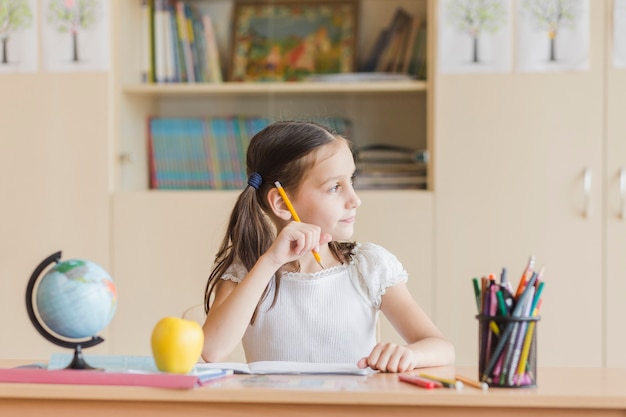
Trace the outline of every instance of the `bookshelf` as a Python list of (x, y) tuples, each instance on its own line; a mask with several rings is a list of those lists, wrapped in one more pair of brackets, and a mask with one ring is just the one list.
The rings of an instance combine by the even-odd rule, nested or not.
[[(141, 299), (141, 315), (134, 311), (135, 307), (121, 302), (111, 327), (111, 348), (114, 354), (149, 354), (149, 332), (156, 321), (166, 315), (179, 315), (190, 306), (200, 303), (211, 263), (238, 190), (174, 191), (150, 190), (149, 183), (147, 140), (147, 117), (225, 117), (235, 115), (256, 116), (278, 119), (344, 117), (352, 121), (353, 142), (358, 146), (380, 142), (429, 151), (432, 161), (433, 151), (430, 129), (432, 85), (431, 81), (321, 82), (146, 84), (141, 82), (142, 39), (138, 27), (141, 17), (140, 0), (120, 0), (112, 2), (112, 155), (112, 246), (113, 272), (119, 292), (129, 299)], [(363, 201), (355, 236), (356, 240), (377, 242), (397, 254), (414, 280), (411, 289), (427, 312), (431, 311), (433, 265), (432, 247), (433, 199), (431, 178), (427, 190), (365, 190), (359, 193)], [(373, 46), (380, 31), (389, 24), (397, 7), (401, 7), (425, 21), (434, 4), (432, 0), (359, 0), (357, 63), (359, 67)], [(229, 47), (230, 19), (235, 0), (200, 0), (190, 2), (212, 15), (224, 73)], [(381, 331), (386, 340), (399, 337), (384, 324)], [(389, 216), (389, 222), (379, 222), (382, 212)], [(132, 326), (124, 318), (130, 315), (134, 317)], [(429, 44), (433, 40), (429, 26)]]
[[(236, 114), (281, 119), (344, 117), (352, 121), (354, 128), (352, 141), (358, 146), (379, 142), (432, 151), (428, 131), (430, 112), (428, 99), (432, 84), (427, 81), (283, 82), (269, 83), (193, 83), (146, 84), (141, 82), (141, 59), (144, 47), (142, 38), (137, 26), (142, 14), (140, 0), (114, 2), (114, 26), (113, 81), (114, 101), (114, 141), (115, 168), (113, 176), (113, 189), (121, 191), (143, 191), (148, 189), (148, 159), (146, 149), (146, 120), (147, 116), (174, 117), (232, 116)], [(357, 30), (357, 68), (361, 67), (373, 47), (378, 35), (390, 22), (396, 9), (401, 7), (426, 22), (429, 0), (360, 0)], [(214, 24), (223, 73), (226, 73), (229, 52), (230, 18), (236, 0), (198, 0), (189, 2), (199, 10), (212, 16)]]

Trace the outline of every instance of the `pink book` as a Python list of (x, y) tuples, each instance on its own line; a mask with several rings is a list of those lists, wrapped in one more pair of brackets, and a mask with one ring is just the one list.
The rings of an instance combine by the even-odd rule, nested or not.
[(90, 371), (82, 370), (54, 370), (23, 368), (12, 368), (10, 369), (0, 369), (0, 383), (21, 383), (54, 384), (101, 385), (126, 386), (137, 386), (182, 389), (190, 389), (201, 386), (210, 381), (231, 375), (233, 371), (223, 370), (212, 372), (196, 374), (141, 373), (125, 372)]

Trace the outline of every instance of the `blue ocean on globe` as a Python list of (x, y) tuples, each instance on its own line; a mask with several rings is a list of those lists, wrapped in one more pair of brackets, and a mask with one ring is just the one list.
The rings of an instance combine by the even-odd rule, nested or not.
[(73, 259), (59, 263), (47, 272), (39, 282), (36, 293), (36, 306), (41, 319), (49, 329), (61, 336), (72, 339), (80, 339), (94, 336), (108, 325), (114, 316), (117, 306), (117, 291), (112, 279), (104, 268), (91, 261), (78, 259)]

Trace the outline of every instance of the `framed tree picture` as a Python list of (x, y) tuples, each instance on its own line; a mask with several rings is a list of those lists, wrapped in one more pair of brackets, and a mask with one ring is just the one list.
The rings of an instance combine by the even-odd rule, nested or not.
[(356, 29), (358, 18), (358, 1), (348, 1), (264, 3), (260, 2), (237, 2), (234, 9), (232, 45), (229, 66), (229, 80), (249, 82), (300, 81), (311, 75), (320, 74), (353, 72), (355, 67)]

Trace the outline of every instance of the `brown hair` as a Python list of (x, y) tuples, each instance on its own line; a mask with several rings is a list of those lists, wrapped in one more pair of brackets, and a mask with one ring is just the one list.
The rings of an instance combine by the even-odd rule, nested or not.
[[(267, 194), (274, 186), (274, 181), (280, 181), (285, 190), (295, 193), (305, 175), (315, 162), (315, 151), (337, 140), (348, 141), (333, 130), (313, 122), (291, 121), (274, 122), (256, 134), (251, 140), (247, 151), (246, 162), (248, 176), (254, 173), (260, 174), (262, 181), (257, 190), (249, 184), (240, 194), (231, 213), (226, 234), (215, 257), (215, 263), (205, 288), (205, 310), (209, 312), (211, 299), (222, 276), (233, 263), (240, 262), (246, 270), (250, 271), (262, 254), (266, 252), (276, 237), (276, 226), (269, 220), (274, 216), (267, 200)], [(329, 247), (336, 259), (343, 263), (350, 262), (355, 242), (330, 242)], [(276, 297), (280, 286), (280, 274), (276, 274)], [(250, 323), (255, 321), (256, 310)], [(267, 287), (265, 293), (261, 300), (267, 295)]]

